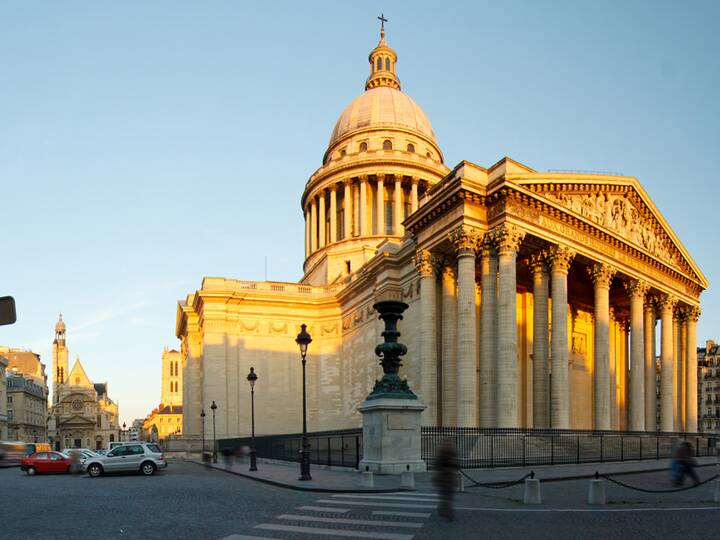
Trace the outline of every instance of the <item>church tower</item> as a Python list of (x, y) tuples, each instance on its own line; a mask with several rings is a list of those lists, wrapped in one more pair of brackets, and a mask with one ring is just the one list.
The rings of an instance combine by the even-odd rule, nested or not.
[(182, 386), (181, 359), (181, 355), (179, 351), (165, 347), (162, 356), (162, 378), (161, 401), (161, 407), (165, 405), (178, 406), (182, 406), (182, 394), (183, 390)]
[(52, 353), (53, 373), (53, 402), (55, 405), (58, 401), (59, 387), (65, 383), (68, 373), (68, 350), (66, 344), (66, 326), (62, 318), (61, 313), (55, 327), (55, 337), (53, 343)]

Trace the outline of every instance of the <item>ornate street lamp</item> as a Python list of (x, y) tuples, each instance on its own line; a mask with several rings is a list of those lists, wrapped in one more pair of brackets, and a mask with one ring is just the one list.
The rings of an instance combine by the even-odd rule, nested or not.
[(211, 406), (212, 413), (213, 419), (213, 463), (217, 464), (217, 451), (216, 430), (216, 423), (215, 419), (216, 417), (215, 413), (217, 406), (213, 399)]
[(301, 330), (295, 340), (299, 347), (302, 359), (302, 382), (303, 404), (303, 430), (301, 456), (301, 475), (299, 480), (303, 481), (312, 480), (310, 473), (310, 462), (309, 445), (307, 437), (307, 420), (306, 397), (306, 357), (308, 345), (313, 341), (306, 329), (306, 325), (302, 323)]
[(251, 435), (250, 466), (249, 471), (257, 471), (256, 460), (255, 431), (254, 412), (254, 385), (258, 378), (257, 374), (254, 371), (254, 367), (250, 367), (250, 372), (247, 377), (251, 390)]
[(204, 409), (201, 409), (200, 418), (201, 416), (202, 434), (202, 459), (204, 463), (205, 461), (205, 419), (206, 413), (205, 415)]

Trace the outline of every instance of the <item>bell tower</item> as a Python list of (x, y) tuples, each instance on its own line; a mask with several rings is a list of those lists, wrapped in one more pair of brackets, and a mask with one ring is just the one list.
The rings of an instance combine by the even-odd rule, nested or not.
[(53, 343), (52, 353), (53, 373), (53, 402), (55, 405), (58, 401), (58, 391), (60, 386), (64, 384), (68, 375), (68, 352), (66, 344), (66, 326), (62, 318), (61, 313), (55, 327), (55, 337)]

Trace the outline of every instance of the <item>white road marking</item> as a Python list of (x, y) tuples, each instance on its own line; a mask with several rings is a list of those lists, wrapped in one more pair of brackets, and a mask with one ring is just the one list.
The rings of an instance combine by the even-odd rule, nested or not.
[(236, 534), (228, 536), (219, 540), (280, 540), (270, 537), (264, 537), (244, 535)]
[(509, 508), (457, 507), (453, 508), (456, 510), (479, 511), (490, 512), (554, 512), (558, 513), (587, 512), (591, 513), (614, 512), (655, 512), (678, 511), (692, 511), (719, 510), (716, 505), (711, 507), (677, 507), (667, 508), (663, 507), (647, 508), (614, 508), (610, 509), (594, 508), (560, 509), (539, 509)]
[(296, 508), (297, 510), (314, 511), (322, 512), (341, 513), (346, 513), (350, 511), (350, 509), (338, 508), (325, 507), (313, 506), (301, 506)]
[(289, 532), (293, 532), (320, 535), (341, 536), (355, 538), (362, 538), (380, 540), (412, 540), (415, 535), (405, 534), (381, 533), (375, 533), (360, 531), (341, 529), (331, 529), (312, 527), (266, 524), (261, 524), (254, 527), (259, 529)]
[(421, 498), (423, 499), (401, 496), (370, 495), (341, 494), (337, 494), (332, 497), (339, 498), (362, 499), (367, 499), (383, 501), (388, 500), (410, 501), (415, 502), (439, 502), (439, 499), (435, 499)]
[(406, 517), (410, 517), (427, 518), (431, 516), (431, 513), (410, 512), (396, 511), (373, 511), (372, 514), (375, 515), (393, 516)]
[(371, 520), (336, 518), (313, 516), (307, 516), (292, 514), (284, 514), (276, 516), (276, 519), (280, 519), (292, 521), (306, 521), (322, 523), (353, 525), (364, 525), (389, 527), (412, 528), (417, 529), (422, 528), (423, 524), (416, 522), (404, 522), (380, 520), (375, 521)]
[(329, 504), (339, 504), (355, 506), (381, 506), (385, 508), (412, 508), (435, 509), (438, 505), (409, 504), (389, 502), (382, 501), (372, 502), (349, 501), (343, 500), (322, 499), (315, 502)]

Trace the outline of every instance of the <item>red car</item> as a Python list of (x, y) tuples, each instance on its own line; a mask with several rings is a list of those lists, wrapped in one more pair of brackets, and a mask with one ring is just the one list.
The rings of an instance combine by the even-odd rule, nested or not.
[(26, 471), (28, 475), (34, 475), (37, 473), (66, 473), (70, 472), (72, 462), (69, 457), (59, 452), (50, 451), (52, 452), (36, 452), (26, 457), (21, 460), (21, 470)]

